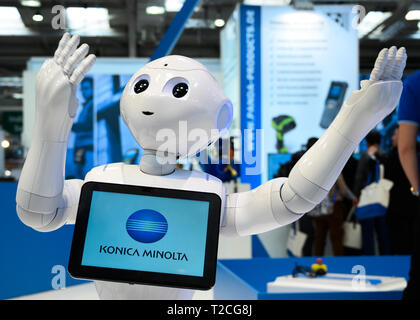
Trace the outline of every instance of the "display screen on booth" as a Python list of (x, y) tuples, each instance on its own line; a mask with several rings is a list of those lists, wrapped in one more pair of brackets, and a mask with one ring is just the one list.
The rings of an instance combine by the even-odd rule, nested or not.
[(338, 85), (333, 85), (330, 90), (329, 94), (328, 99), (338, 99), (341, 95), (342, 90), (343, 90), (342, 86)]
[[(136, 283), (151, 283), (150, 273), (161, 275), (161, 280), (166, 276), (173, 279), (178, 275), (200, 279), (208, 277), (209, 267), (216, 263), (209, 258), (217, 255), (217, 240), (214, 244), (214, 234), (218, 235), (218, 222), (212, 217), (218, 197), (213, 194), (187, 191), (162, 189), (99, 183), (100, 186), (106, 185), (106, 189), (90, 187), (84, 199), (91, 204), (79, 205), (78, 219), (73, 240), (70, 273), (77, 277)], [(115, 277), (109, 275), (115, 270), (119, 270)], [(120, 277), (125, 271), (129, 272)]]

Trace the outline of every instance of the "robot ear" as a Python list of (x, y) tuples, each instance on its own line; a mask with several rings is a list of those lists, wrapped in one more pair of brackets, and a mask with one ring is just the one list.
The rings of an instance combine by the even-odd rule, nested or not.
[(216, 125), (218, 130), (219, 130), (220, 135), (223, 135), (229, 128), (232, 122), (233, 112), (233, 108), (232, 104), (230, 100), (225, 100), (218, 109), (216, 121)]

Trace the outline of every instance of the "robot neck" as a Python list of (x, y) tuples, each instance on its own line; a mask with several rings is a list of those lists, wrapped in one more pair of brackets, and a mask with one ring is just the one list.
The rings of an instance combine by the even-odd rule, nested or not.
[(155, 150), (144, 150), (140, 162), (140, 169), (143, 173), (160, 176), (164, 175), (168, 175), (174, 172), (175, 170), (176, 159), (174, 155), (173, 157), (167, 155), (163, 156), (158, 154)]

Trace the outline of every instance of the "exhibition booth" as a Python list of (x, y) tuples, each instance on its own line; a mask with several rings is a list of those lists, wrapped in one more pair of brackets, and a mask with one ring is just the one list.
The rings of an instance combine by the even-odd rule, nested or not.
[[(167, 236), (165, 247), (179, 243), (179, 253), (154, 245), (142, 255), (161, 255), (165, 260), (159, 268), (157, 262), (145, 264), (136, 277), (147, 284), (169, 285), (182, 283), (182, 288), (207, 289), (193, 294), (192, 299), (254, 300), (400, 300), (407, 284), (410, 267), (410, 255), (363, 255), (357, 245), (344, 256), (334, 256), (332, 241), (326, 240), (324, 257), (304, 256), (302, 250), (304, 240), (299, 240), (299, 220), (291, 220), (282, 226), (262, 232), (244, 232), (238, 237), (215, 233), (226, 221), (206, 219), (238, 205), (240, 201), (224, 198), (228, 194), (247, 193), (281, 176), (281, 168), (292, 160), (292, 155), (303, 150), (310, 138), (322, 136), (332, 123), (352, 91), (360, 89), (359, 82), (369, 76), (359, 72), (359, 42), (355, 20), (358, 14), (352, 5), (314, 5), (311, 10), (299, 10), (292, 6), (262, 6), (238, 4), (220, 33), (220, 58), (194, 58), (209, 71), (232, 103), (231, 126), (220, 139), (231, 143), (233, 154), (229, 163), (231, 178), (223, 180), (223, 191), (213, 191), (221, 200), (211, 198), (203, 186), (212, 181), (212, 168), (201, 165), (199, 155), (181, 159), (176, 167), (197, 172), (198, 181), (180, 191), (186, 181), (180, 179), (159, 187), (159, 178), (148, 180), (141, 192), (130, 190), (124, 182), (129, 180), (105, 178), (102, 182), (120, 184), (118, 191), (95, 183), (95, 178), (89, 178), (91, 189), (84, 187), (85, 196), (81, 197), (76, 226), (68, 224), (50, 232), (39, 232), (23, 224), (16, 212), (18, 181), (0, 181), (2, 221), (0, 225), (0, 299), (77, 299), (81, 296), (88, 299), (98, 299), (92, 280), (110, 280), (114, 274), (101, 271), (100, 276), (90, 276), (94, 270), (83, 269), (86, 265), (120, 270), (122, 282), (136, 283), (126, 271), (139, 268), (128, 263), (123, 266), (95, 257), (91, 260), (85, 255), (88, 250), (95, 251), (98, 244), (89, 238), (89, 232), (94, 232), (102, 242), (98, 253), (106, 252), (111, 257), (118, 248), (126, 254), (134, 242), (153, 243), (161, 239), (141, 239), (137, 231), (151, 230)], [(83, 179), (92, 168), (99, 167), (98, 171), (117, 170), (112, 164), (137, 165), (145, 154), (120, 111), (120, 100), (134, 73), (149, 63), (150, 58), (117, 58), (99, 57), (78, 86), (76, 94), (79, 104), (68, 139), (64, 169), (65, 180)], [(38, 73), (49, 57), (33, 57), (28, 61), (23, 77), (23, 128), (21, 139), (26, 155), (38, 132), (35, 127), (37, 92), (35, 85)], [(178, 234), (169, 239), (168, 230), (176, 224), (158, 212), (148, 224), (133, 214), (136, 203), (128, 195), (160, 197), (152, 207), (161, 212), (164, 205), (185, 214), (182, 223), (178, 220)], [(111, 226), (120, 223), (115, 217), (105, 223), (103, 216), (115, 214), (122, 215), (128, 234), (119, 248), (111, 243), (116, 239)], [(388, 137), (396, 121), (395, 112), (376, 126), (383, 136)], [(242, 199), (241, 206), (254, 210), (253, 204), (264, 198), (271, 211), (274, 201), (267, 196), (258, 194), (248, 202)], [(352, 157), (357, 158), (367, 147), (362, 140)], [(204, 261), (201, 265), (189, 266), (186, 262), (197, 257)], [(99, 197), (99, 193), (118, 193), (121, 198)], [(204, 221), (186, 214), (203, 211)], [(94, 220), (92, 211), (88, 213), (91, 203), (99, 205)], [(194, 276), (207, 276), (216, 280), (194, 281)], [(209, 159), (218, 155), (213, 145), (208, 151)], [(161, 274), (148, 282), (147, 271)], [(208, 201), (208, 212), (198, 206)], [(92, 229), (92, 220), (104, 230)], [(218, 264), (207, 261), (214, 254)], [(123, 210), (118, 207), (129, 206), (130, 215)], [(165, 197), (179, 201), (165, 203)], [(265, 216), (263, 212), (251, 212), (256, 216)], [(171, 190), (163, 194), (157, 187)], [(86, 288), (85, 296), (76, 288)], [(216, 239), (210, 246), (211, 232)], [(177, 260), (186, 265), (172, 265)], [(189, 82), (191, 93), (195, 88)], [(129, 177), (133, 174), (122, 169)]]

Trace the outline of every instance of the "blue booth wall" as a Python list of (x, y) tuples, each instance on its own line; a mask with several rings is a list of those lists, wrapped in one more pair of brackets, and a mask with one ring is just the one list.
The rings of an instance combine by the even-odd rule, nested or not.
[(16, 199), (17, 182), (0, 182), (0, 191), (2, 203), (0, 211), (1, 216), (0, 231), (0, 299), (6, 299), (41, 292), (51, 290), (58, 287), (80, 284), (86, 282), (71, 278), (67, 271), (68, 260), (73, 234), (73, 225), (67, 225), (55, 231), (46, 233), (38, 232), (24, 225), (19, 219), (16, 213)]

